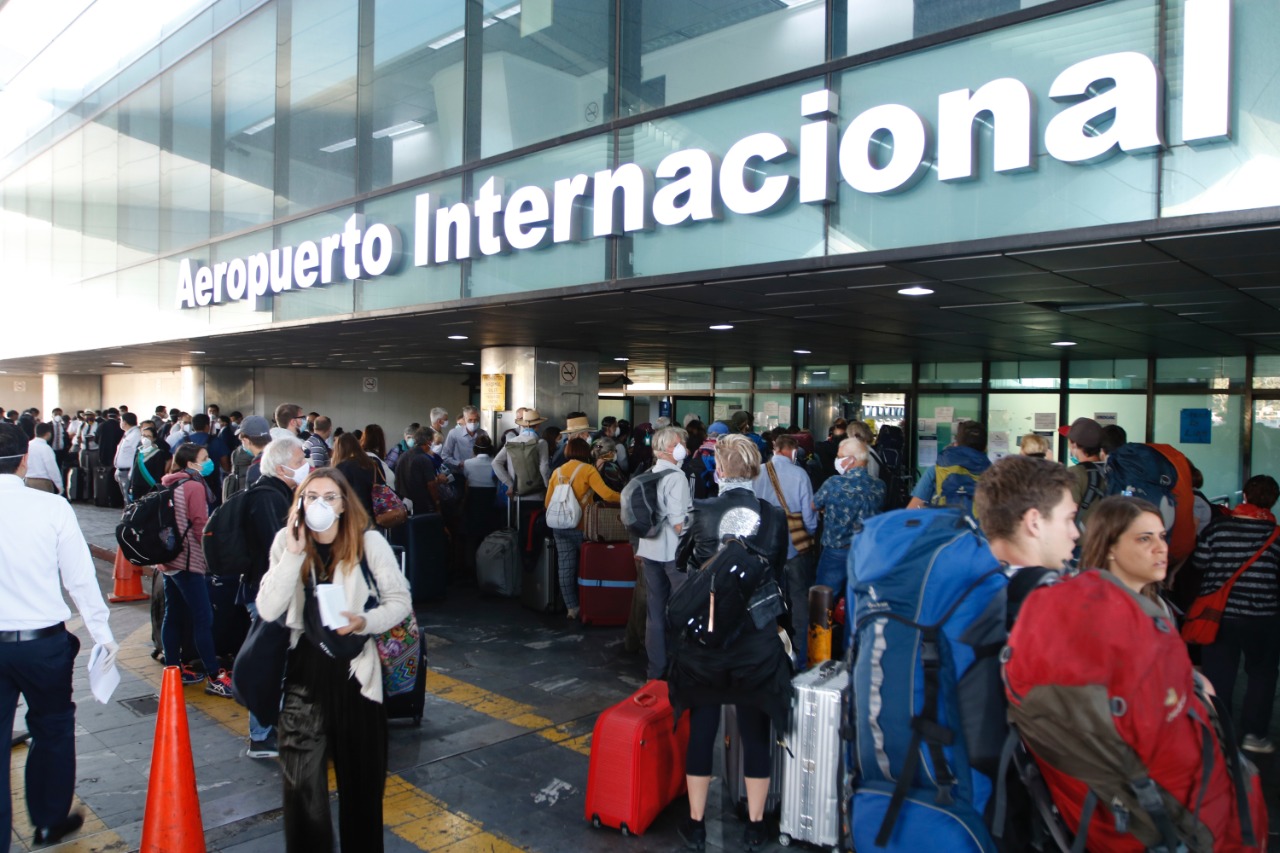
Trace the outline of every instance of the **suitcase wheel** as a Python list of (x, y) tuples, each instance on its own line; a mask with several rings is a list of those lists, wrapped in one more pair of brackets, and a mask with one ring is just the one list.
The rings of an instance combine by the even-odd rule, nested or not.
[(591, 819), (591, 823), (592, 827), (596, 829), (600, 829), (602, 825), (601, 821), (598, 814), (594, 814)]
[(632, 834), (625, 822), (620, 825), (621, 834), (625, 837), (629, 837)]
[(792, 839), (788, 834), (783, 833), (779, 835), (778, 840), (779, 845), (785, 847), (790, 846)]

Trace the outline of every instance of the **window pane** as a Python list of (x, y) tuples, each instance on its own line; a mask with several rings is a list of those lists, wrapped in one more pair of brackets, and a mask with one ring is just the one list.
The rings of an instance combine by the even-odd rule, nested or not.
[(805, 365), (798, 369), (797, 387), (820, 388), (840, 388), (844, 389), (849, 387), (849, 370), (848, 365)]
[(919, 383), (924, 384), (975, 386), (981, 386), (982, 366), (978, 361), (968, 363), (925, 363), (920, 365), (919, 374)]
[(715, 388), (720, 389), (743, 389), (751, 387), (751, 369), (745, 365), (736, 367), (716, 367), (715, 378)]
[(792, 370), (790, 366), (767, 366), (756, 368), (755, 381), (755, 387), (773, 389), (788, 388), (792, 387)]
[(1113, 415), (1116, 424), (1124, 429), (1129, 442), (1145, 442), (1147, 423), (1147, 398), (1145, 394), (1103, 394), (1071, 393), (1068, 399), (1068, 416), (1063, 423), (1072, 423), (1076, 418), (1087, 417), (1104, 422), (1104, 418), (1099, 416)]
[(822, 63), (825, 52), (825, 3), (807, 0), (778, 3), (768, 0), (741, 0), (737, 2), (692, 2), (688, 0), (649, 0), (623, 3), (622, 112), (624, 116), (672, 104)]
[(356, 0), (309, 0), (292, 5), (290, 40), (288, 201), (285, 213), (299, 212), (354, 195), (356, 166), (356, 91), (358, 14)]
[(610, 4), (580, 0), (571, 3), (536, 0), (523, 4), (509, 0), (484, 0), (481, 142), (482, 158), (600, 124), (611, 102), (608, 90), (608, 47), (613, 39), (610, 27)]
[(670, 389), (707, 389), (711, 387), (711, 371), (709, 367), (673, 367), (670, 373)]
[(400, 229), (403, 240), (402, 257), (398, 272), (356, 283), (357, 295), (357, 310), (380, 309), (421, 305), (459, 299), (461, 292), (461, 264), (449, 264), (420, 267), (413, 264), (413, 252), (415, 197), (422, 193), (430, 193), (434, 199), (449, 196), (457, 198), (461, 191), (461, 178), (454, 178), (375, 199), (365, 203), (364, 210), (367, 224), (384, 223)]
[(878, 384), (897, 385), (910, 385), (912, 378), (912, 366), (909, 362), (905, 364), (858, 364), (857, 369), (856, 380), (857, 384), (874, 385)]
[[(713, 420), (723, 421), (727, 424), (732, 417), (739, 411), (748, 411), (749, 395), (745, 394), (726, 394), (720, 393), (715, 396), (713, 403), (713, 409), (712, 414)], [(759, 425), (756, 425), (756, 431), (760, 431)]]
[[(1255, 474), (1266, 473), (1274, 476), (1280, 469), (1280, 401), (1272, 400), (1255, 400), (1254, 405), (1254, 419), (1252, 433), (1252, 470)], [(1217, 496), (1206, 490), (1206, 494), (1212, 497)], [(1232, 503), (1237, 503), (1233, 498)]]
[(1013, 361), (1011, 362), (993, 362), (990, 367), (990, 388), (995, 389), (1058, 389), (1060, 385), (1061, 364), (1055, 361)]
[(212, 74), (212, 50), (206, 46), (168, 73), (173, 110), (165, 117), (171, 127), (171, 143), (169, 149), (161, 152), (161, 211), (163, 218), (160, 231), (161, 251), (208, 240), (210, 236), (210, 225)]
[(1157, 384), (1190, 384), (1201, 385), (1214, 389), (1223, 389), (1239, 387), (1243, 384), (1245, 369), (1245, 357), (1233, 357), (1179, 358), (1157, 359), (1155, 375)]
[[(76, 132), (59, 143), (53, 150), (53, 218), (52, 269), (55, 281), (66, 282), (79, 280), (81, 273), (81, 254), (83, 238), (83, 133)], [(22, 280), (6, 276), (5, 280)], [(0, 256), (5, 252), (0, 247)]]
[(865, 393), (861, 395), (861, 405), (857, 413), (858, 420), (874, 419), (875, 424), (873, 431), (877, 436), (881, 426), (888, 425), (905, 427), (906, 395), (902, 392), (895, 393)]
[(1254, 389), (1280, 389), (1280, 356), (1266, 355), (1255, 355), (1253, 385)]
[(1141, 389), (1146, 387), (1147, 367), (1147, 359), (1118, 359), (1114, 360), (1095, 360), (1073, 361), (1069, 363), (1069, 388), (1074, 389)]
[(847, 28), (844, 34), (845, 50), (836, 55), (853, 55), (889, 45), (940, 32), (1017, 10), (1042, 4), (1050, 0), (922, 0), (836, 0), (838, 6), (847, 6)]
[(118, 232), (117, 269), (155, 255), (159, 248), (161, 90), (158, 79), (121, 103), (119, 110), (118, 185)]
[(754, 423), (755, 431), (760, 433), (780, 427), (788, 427), (796, 420), (795, 414), (791, 409), (791, 394), (756, 394), (753, 401)]
[[(354, 305), (354, 290), (350, 282), (342, 277), (339, 252), (333, 284), (327, 285), (316, 284), (309, 288), (284, 292), (274, 297), (274, 317), (275, 321), (311, 318), (352, 312)], [(355, 212), (352, 208), (344, 208), (288, 223), (278, 227), (277, 246), (297, 246), (304, 241), (319, 242), (323, 236), (342, 233), (345, 221)]]
[[(1058, 413), (1059, 399), (1057, 394), (1022, 393), (1014, 394), (1000, 394), (994, 393), (989, 396), (988, 411), (988, 454), (993, 460), (1001, 456), (1019, 452), (1021, 438), (1026, 434), (1034, 432), (1047, 440), (1051, 446), (1047, 458), (1057, 459), (1058, 439), (1057, 426), (1063, 422)], [(1055, 428), (1035, 430), (1037, 414), (1050, 414)]]
[(379, 188), (440, 171), (462, 163), (463, 93), (463, 38), (452, 38), (463, 30), (465, 4), (427, 4), (417, 0), (376, 0), (374, 7), (374, 77), (371, 88), (372, 106), (372, 187)]
[(113, 109), (83, 128), (83, 165), (84, 237), (82, 245), (83, 277), (90, 278), (116, 269), (117, 177), (119, 173), (117, 158), (119, 136), (116, 130), (118, 113)]
[[(953, 438), (951, 425), (952, 421), (975, 420), (979, 417), (980, 403), (980, 396), (976, 394), (927, 393), (919, 395), (917, 403), (918, 408), (916, 437), (917, 443), (917, 462), (925, 461), (926, 456), (922, 455), (921, 450), (936, 458), (936, 452), (950, 444)], [(934, 416), (938, 408), (950, 408), (952, 412), (951, 419), (943, 422), (938, 422)], [(929, 446), (929, 438), (933, 439), (932, 446)]]
[(223, 139), (217, 141), (223, 148), (222, 169), (214, 175), (213, 234), (224, 233), (271, 221), (273, 215), (276, 72), (276, 9), (271, 4), (214, 41), (215, 67), (222, 75), (215, 80), (215, 88), (221, 91)]
[[(1155, 401), (1154, 442), (1170, 444), (1183, 453), (1204, 475), (1203, 493), (1211, 497), (1233, 494), (1241, 489), (1241, 399), (1238, 395), (1218, 394), (1194, 395), (1157, 395)], [(1210, 443), (1181, 443), (1181, 416), (1184, 409), (1209, 409), (1211, 414)]]

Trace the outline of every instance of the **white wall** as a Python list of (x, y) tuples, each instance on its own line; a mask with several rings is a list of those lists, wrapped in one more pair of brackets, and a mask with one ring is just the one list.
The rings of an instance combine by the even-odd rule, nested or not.
[(102, 395), (104, 406), (117, 407), (122, 404), (126, 405), (142, 419), (151, 415), (157, 405), (183, 408), (182, 393), (182, 381), (180, 371), (122, 374), (105, 374), (102, 378)]
[[(398, 437), (410, 422), (428, 423), (431, 407), (444, 406), (455, 419), (468, 400), (468, 387), (462, 384), (466, 377), (462, 374), (425, 374), (282, 368), (260, 368), (255, 371), (255, 413), (271, 417), (279, 404), (289, 402), (298, 404), (306, 411), (316, 411), (333, 419), (335, 426), (351, 431), (375, 422), (383, 427), (389, 440)], [(377, 377), (379, 390), (372, 393), (363, 391), (364, 377)]]
[(21, 412), (32, 407), (40, 408), (42, 417), (48, 415), (43, 403), (43, 380), (41, 375), (6, 373), (0, 375), (0, 406), (4, 411), (15, 410)]

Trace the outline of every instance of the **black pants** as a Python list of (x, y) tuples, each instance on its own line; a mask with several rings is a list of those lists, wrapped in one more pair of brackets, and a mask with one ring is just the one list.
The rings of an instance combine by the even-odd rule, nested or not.
[(303, 637), (290, 657), (278, 727), (278, 743), (284, 783), (283, 811), (287, 850), (299, 853), (326, 853), (333, 850), (333, 832), (330, 816), (326, 759), (333, 759), (338, 792), (340, 849), (346, 853), (380, 853), (383, 849), (383, 800), (387, 770), (387, 718), (384, 706), (361, 696), (359, 682), (348, 674), (348, 664), (330, 659)]
[(1223, 619), (1215, 642), (1202, 648), (1202, 670), (1229, 710), (1233, 708), (1234, 687), (1242, 654), (1247, 681), (1241, 718), (1243, 734), (1267, 737), (1280, 667), (1280, 620), (1266, 619)]
[[(748, 778), (769, 778), (771, 774), (772, 747), (770, 743), (771, 721), (764, 711), (754, 705), (736, 704), (738, 728), (742, 741), (744, 768), (744, 776)], [(694, 706), (690, 711), (690, 737), (687, 753), (687, 774), (691, 776), (712, 776), (713, 752), (720, 724), (721, 706), (717, 705)]]
[[(75, 735), (75, 705), (72, 699), (72, 669), (81, 644), (75, 634), (61, 633), (28, 642), (0, 643), (0, 731), (11, 731), (19, 694), (25, 698), (28, 707), (26, 722), (31, 738), (25, 771), (27, 808), (32, 824), (38, 827), (51, 826), (66, 818), (71, 810), (76, 768)], [(8, 853), (12, 835), (12, 807), (9, 775), (7, 771), (0, 782), (0, 853)]]

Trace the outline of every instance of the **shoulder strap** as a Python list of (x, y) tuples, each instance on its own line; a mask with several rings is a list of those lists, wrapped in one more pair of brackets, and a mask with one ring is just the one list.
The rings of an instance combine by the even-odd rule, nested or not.
[(765, 464), (772, 486), (784, 512), (790, 515), (790, 511), (788, 507), (779, 482), (773, 463), (770, 461)]
[(1280, 527), (1275, 527), (1270, 535), (1258, 551), (1251, 556), (1230, 578), (1220, 589), (1225, 589), (1230, 590), (1241, 575), (1251, 567), (1276, 541), (1280, 536)]
[(137, 458), (134, 464), (139, 467), (143, 477), (153, 489), (157, 487), (157, 482), (146, 467), (141, 451), (138, 451)]

